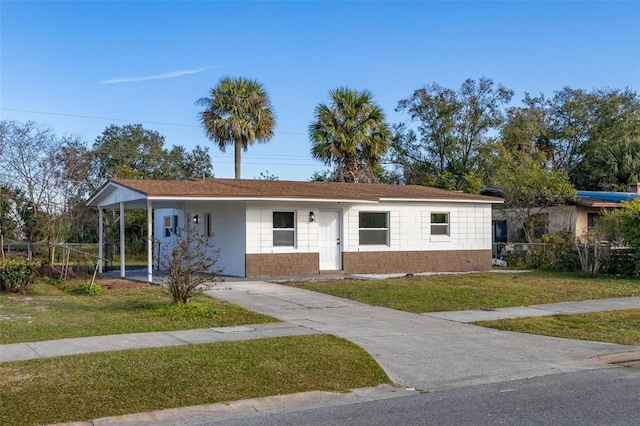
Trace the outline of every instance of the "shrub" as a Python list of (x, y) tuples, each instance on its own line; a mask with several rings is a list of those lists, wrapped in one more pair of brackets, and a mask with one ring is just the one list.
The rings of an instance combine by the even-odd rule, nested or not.
[(17, 259), (6, 260), (0, 261), (0, 291), (19, 292), (25, 292), (27, 285), (33, 283), (36, 273), (36, 266), (33, 262)]
[(219, 249), (215, 249), (209, 238), (201, 234), (194, 229), (188, 230), (182, 229), (179, 235), (174, 242), (171, 249), (161, 259), (161, 268), (168, 274), (169, 290), (174, 303), (188, 303), (196, 292), (202, 289), (201, 285), (208, 281), (217, 281), (217, 275), (223, 271), (214, 269), (219, 253)]
[(67, 290), (71, 293), (83, 295), (93, 296), (102, 293), (103, 288), (97, 284), (87, 283), (80, 283), (70, 288)]
[(627, 265), (619, 265), (618, 268), (629, 275), (640, 276), (640, 199), (636, 199), (630, 202), (623, 202), (620, 209), (608, 211), (604, 214), (603, 219), (611, 238), (615, 241), (622, 247), (629, 247), (633, 256), (626, 261)]

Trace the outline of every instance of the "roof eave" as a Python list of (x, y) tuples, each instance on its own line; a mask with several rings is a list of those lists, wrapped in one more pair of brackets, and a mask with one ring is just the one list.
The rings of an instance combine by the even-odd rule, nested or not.
[(304, 202), (323, 202), (346, 203), (368, 203), (373, 204), (378, 203), (378, 200), (364, 199), (338, 199), (316, 198), (275, 197), (223, 197), (201, 196), (156, 196), (150, 195), (148, 200), (153, 201), (155, 200), (160, 201), (271, 201)]
[(499, 204), (503, 204), (505, 200), (498, 198), (494, 200), (482, 199), (450, 198), (380, 198), (380, 201), (393, 202), (445, 202), (468, 203), (476, 203)]

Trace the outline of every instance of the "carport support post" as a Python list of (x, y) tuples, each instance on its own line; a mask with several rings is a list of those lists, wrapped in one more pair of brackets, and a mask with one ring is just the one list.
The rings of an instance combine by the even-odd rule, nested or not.
[(147, 243), (147, 276), (148, 274), (147, 281), (152, 284), (153, 278), (153, 274), (152, 270), (153, 264), (153, 243), (152, 208), (152, 202), (149, 200), (147, 200), (147, 236), (148, 234)]
[(125, 279), (125, 227), (124, 202), (120, 202), (120, 277)]
[(100, 206), (98, 209), (99, 217), (99, 234), (98, 257), (98, 271), (101, 275), (103, 272), (103, 265), (102, 261), (103, 255), (103, 210)]

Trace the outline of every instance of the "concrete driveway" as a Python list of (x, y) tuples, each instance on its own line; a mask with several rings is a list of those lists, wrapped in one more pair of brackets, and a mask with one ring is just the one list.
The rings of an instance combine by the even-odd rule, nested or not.
[(382, 366), (393, 381), (403, 386), (424, 390), (440, 390), (485, 383), (576, 371), (604, 366), (593, 357), (640, 349), (632, 346), (554, 338), (494, 330), (437, 317), (403, 312), (391, 309), (371, 306), (349, 300), (292, 287), (258, 281), (241, 281), (221, 284), (206, 292), (212, 296), (282, 320), (320, 332), (333, 334), (354, 342), (370, 353)]

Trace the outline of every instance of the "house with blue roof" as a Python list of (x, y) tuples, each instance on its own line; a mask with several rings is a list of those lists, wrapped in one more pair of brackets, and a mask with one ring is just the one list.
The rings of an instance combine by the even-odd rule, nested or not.
[[(593, 191), (577, 191), (577, 197), (572, 203), (543, 209), (536, 216), (536, 237), (540, 238), (543, 234), (565, 231), (574, 231), (577, 237), (583, 236), (596, 226), (604, 211), (621, 207), (623, 202), (629, 202), (640, 198), (640, 182), (634, 182), (629, 185), (629, 192)], [(523, 239), (522, 223), (506, 212), (493, 209), (493, 233), (494, 243), (519, 241)]]

